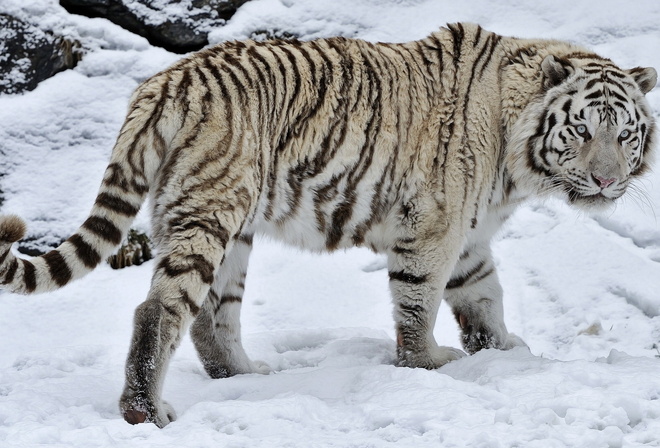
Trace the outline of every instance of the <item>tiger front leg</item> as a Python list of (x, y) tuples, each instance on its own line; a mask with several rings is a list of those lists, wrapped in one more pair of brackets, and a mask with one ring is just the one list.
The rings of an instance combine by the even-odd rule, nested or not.
[(440, 238), (433, 232), (426, 236), (420, 232), (414, 237), (399, 239), (388, 254), (388, 265), (389, 283), (394, 302), (394, 316), (397, 338), (397, 357), (399, 366), (434, 369), (466, 355), (460, 350), (452, 347), (440, 346), (436, 343), (433, 333), (443, 289), (459, 251), (452, 238)]
[(464, 349), (471, 354), (483, 349), (492, 348), (507, 350), (519, 346), (527, 346), (521, 338), (507, 330), (503, 316), (503, 295), (493, 261), (490, 247), (486, 244), (471, 247), (462, 254), (445, 289), (445, 299), (451, 307), (461, 332), (461, 338)]

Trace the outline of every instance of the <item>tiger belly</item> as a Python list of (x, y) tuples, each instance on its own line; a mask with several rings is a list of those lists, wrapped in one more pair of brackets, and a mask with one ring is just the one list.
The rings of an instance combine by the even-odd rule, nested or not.
[(272, 216), (268, 217), (263, 211), (266, 207), (266, 201), (262, 202), (257, 218), (249, 228), (256, 233), (267, 236), (296, 247), (317, 252), (330, 251), (358, 246), (366, 246), (377, 252), (385, 252), (391, 245), (390, 228), (387, 224), (389, 216), (393, 214), (392, 207), (382, 198), (377, 197), (378, 187), (365, 178), (361, 180), (355, 189), (349, 190), (344, 182), (334, 186), (325, 182), (309, 180), (302, 183), (299, 195), (295, 201), (290, 201), (294, 194), (288, 186), (279, 185), (279, 197), (272, 209)]

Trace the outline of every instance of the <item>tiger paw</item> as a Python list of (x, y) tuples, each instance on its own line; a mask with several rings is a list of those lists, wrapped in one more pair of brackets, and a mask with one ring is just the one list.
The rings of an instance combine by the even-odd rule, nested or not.
[(132, 425), (144, 423), (153, 423), (161, 429), (168, 424), (176, 420), (176, 414), (172, 406), (165, 401), (161, 401), (159, 405), (149, 405), (143, 400), (125, 400), (123, 396), (120, 402), (120, 410), (125, 421)]
[(398, 365), (402, 367), (423, 368), (431, 370), (438, 368), (452, 361), (465, 357), (466, 355), (463, 351), (451, 347), (439, 346), (434, 346), (423, 352), (416, 352), (404, 347), (398, 347), (397, 353), (398, 357)]
[(472, 354), (484, 349), (493, 349), (508, 350), (520, 346), (527, 347), (527, 344), (519, 337), (513, 333), (509, 333), (503, 323), (499, 325), (488, 324), (475, 320), (469, 321), (464, 315), (460, 314), (457, 319), (461, 327), (462, 334), (461, 337), (463, 346), (467, 353)]

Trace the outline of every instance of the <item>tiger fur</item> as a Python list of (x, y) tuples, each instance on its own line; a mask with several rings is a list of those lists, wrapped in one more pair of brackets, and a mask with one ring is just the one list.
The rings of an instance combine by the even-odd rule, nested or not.
[(241, 344), (239, 316), (253, 234), (266, 234), (300, 247), (320, 251), (364, 245), (387, 255), (390, 288), (393, 295), (398, 365), (433, 369), (465, 355), (458, 349), (438, 346), (432, 332), (442, 297), (451, 307), (461, 331), (464, 350), (471, 354), (483, 348), (508, 349), (525, 343), (507, 330), (503, 319), (502, 294), (490, 248), (490, 239), (519, 203), (528, 197), (554, 195), (585, 209), (607, 206), (623, 194), (627, 186), (645, 171), (652, 159), (654, 123), (644, 95), (654, 87), (657, 75), (653, 68), (618, 69), (610, 60), (565, 42), (502, 37), (472, 24), (452, 24), (421, 40), (402, 44), (374, 43), (342, 38), (308, 41), (229, 42), (198, 52), (144, 82), (134, 94), (91, 214), (76, 233), (51, 252), (28, 260), (15, 258), (9, 247), (25, 233), (24, 222), (12, 215), (0, 220), (0, 278), (6, 290), (25, 294), (56, 290), (92, 270), (119, 245), (146, 197), (151, 198), (154, 243), (158, 249), (151, 289), (145, 302), (137, 308), (120, 409), (128, 423), (152, 422), (161, 427), (176, 418), (171, 407), (160, 396), (168, 361), (188, 326), (206, 371), (213, 379), (248, 372), (268, 373), (268, 365), (249, 360)]

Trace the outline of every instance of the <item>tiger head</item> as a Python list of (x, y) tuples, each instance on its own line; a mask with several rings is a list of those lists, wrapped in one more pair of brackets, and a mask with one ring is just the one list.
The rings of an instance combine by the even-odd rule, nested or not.
[(541, 91), (522, 112), (513, 127), (507, 158), (507, 168), (515, 184), (523, 193), (552, 194), (563, 196), (568, 202), (584, 209), (604, 208), (623, 195), (633, 180), (646, 171), (652, 158), (654, 121), (645, 96), (656, 84), (657, 74), (653, 68), (640, 68), (621, 70), (610, 61), (594, 55), (580, 53), (561, 58), (550, 55), (544, 58), (541, 64)]

